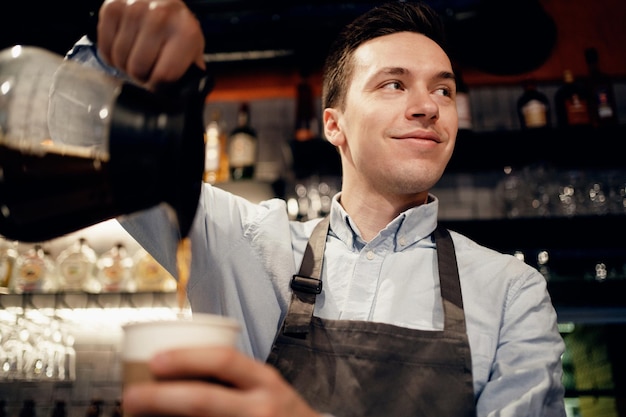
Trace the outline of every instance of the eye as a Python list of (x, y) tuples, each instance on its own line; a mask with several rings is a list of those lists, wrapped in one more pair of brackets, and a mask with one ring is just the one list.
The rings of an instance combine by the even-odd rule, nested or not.
[(452, 97), (453, 93), (451, 88), (447, 87), (440, 87), (434, 91), (435, 94), (447, 97)]
[(397, 81), (389, 81), (382, 85), (383, 90), (384, 89), (397, 90), (402, 90), (403, 88), (403, 86), (401, 82)]

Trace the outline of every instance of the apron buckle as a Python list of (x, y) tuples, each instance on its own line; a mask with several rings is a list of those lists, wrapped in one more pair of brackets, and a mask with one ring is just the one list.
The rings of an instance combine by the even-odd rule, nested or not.
[(322, 290), (322, 283), (321, 279), (295, 274), (292, 278), (291, 283), (291, 287), (294, 291), (298, 291), (307, 293), (312, 294), (320, 294)]

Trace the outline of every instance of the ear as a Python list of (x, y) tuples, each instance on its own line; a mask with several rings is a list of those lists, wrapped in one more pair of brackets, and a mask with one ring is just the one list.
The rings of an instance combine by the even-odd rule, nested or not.
[(331, 108), (326, 108), (323, 112), (323, 123), (325, 136), (330, 143), (337, 147), (339, 147), (344, 141), (344, 135), (340, 125), (340, 119), (341, 113), (337, 109)]

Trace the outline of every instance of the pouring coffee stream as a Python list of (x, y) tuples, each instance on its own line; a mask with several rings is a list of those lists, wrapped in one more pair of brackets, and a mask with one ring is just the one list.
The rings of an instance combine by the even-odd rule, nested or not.
[(0, 234), (6, 238), (26, 242), (40, 242), (61, 236), (109, 219), (138, 212), (163, 203), (170, 208), (176, 220), (181, 247), (190, 252), (189, 245), (182, 243), (187, 237), (196, 212), (204, 168), (203, 112), (205, 100), (213, 85), (210, 76), (193, 65), (180, 81), (152, 92), (126, 81), (102, 73), (39, 48), (18, 45), (0, 52)]

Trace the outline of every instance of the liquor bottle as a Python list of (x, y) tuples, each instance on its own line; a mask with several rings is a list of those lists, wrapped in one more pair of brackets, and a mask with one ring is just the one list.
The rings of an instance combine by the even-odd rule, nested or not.
[(294, 132), (293, 138), (290, 143), (290, 147), (292, 159), (292, 170), (297, 179), (306, 178), (318, 174), (318, 164), (322, 161), (318, 156), (318, 148), (319, 134), (317, 126), (317, 119), (315, 115), (312, 90), (310, 85), (305, 77), (296, 87), (296, 102)]
[(93, 398), (90, 402), (89, 406), (87, 408), (85, 415), (85, 417), (100, 417), (102, 412), (102, 409), (103, 401), (100, 399)]
[(242, 103), (239, 109), (237, 120), (237, 125), (231, 132), (229, 136), (229, 147), (228, 152), (230, 179), (234, 181), (253, 178), (258, 157), (258, 138), (256, 130), (251, 127), (250, 120), (250, 109), (248, 103)]
[(64, 347), (62, 372), (59, 373), (59, 379), (66, 381), (76, 381), (76, 350), (74, 347), (75, 343), (75, 339), (74, 335), (68, 332), (63, 332), (63, 343)]
[(89, 245), (85, 238), (81, 237), (70, 246), (61, 252), (57, 258), (56, 261), (59, 272), (59, 285), (61, 290), (68, 291), (76, 291), (85, 290), (94, 284), (94, 268), (97, 260), (97, 256), (95, 252)]
[(315, 111), (315, 103), (312, 86), (304, 74), (301, 82), (297, 85), (296, 96), (296, 107), (294, 133), (293, 137), (289, 144), (292, 158), (292, 171), (296, 179), (309, 179), (313, 177), (336, 176), (340, 175), (340, 163), (339, 154), (333, 145), (320, 135), (319, 120)]
[(128, 291), (130, 286), (133, 263), (133, 259), (128, 253), (124, 243), (116, 243), (112, 248), (100, 255), (96, 263), (97, 274), (97, 278), (102, 287), (102, 291), (108, 292), (115, 291)]
[(227, 147), (227, 135), (221, 119), (221, 113), (218, 109), (211, 114), (211, 119), (207, 125), (205, 131), (205, 167), (203, 180), (208, 183), (213, 184), (227, 181), (229, 178), (229, 165)]
[(176, 281), (174, 277), (144, 249), (140, 248), (136, 253), (134, 257), (134, 278), (137, 291), (162, 292), (168, 292), (176, 289)]
[(66, 405), (65, 401), (59, 400), (55, 402), (55, 405), (51, 413), (51, 417), (67, 417), (67, 412)]
[(20, 408), (19, 417), (36, 417), (35, 402), (35, 401), (31, 399), (23, 400), (23, 404), (21, 410)]
[(465, 82), (462, 75), (461, 70), (457, 68), (455, 71), (456, 85), (456, 103), (458, 118), (458, 130), (472, 130), (473, 126), (472, 111), (470, 99), (469, 88)]
[(13, 291), (17, 293), (34, 292), (50, 292), (55, 290), (57, 286), (54, 262), (50, 256), (44, 249), (41, 244), (35, 244), (33, 247), (19, 254), (15, 262), (14, 270), (12, 280)]
[(586, 126), (591, 125), (590, 102), (588, 91), (582, 84), (576, 81), (571, 70), (565, 70), (563, 76), (563, 85), (559, 88), (555, 94), (555, 107), (558, 125), (561, 127), (578, 126)]
[(551, 269), (549, 266), (550, 256), (548, 251), (542, 250), (537, 255), (537, 268), (547, 281), (550, 281), (552, 278), (552, 274)]
[(615, 125), (618, 121), (617, 112), (617, 108), (612, 81), (609, 76), (604, 73), (600, 70), (598, 53), (596, 48), (589, 48), (585, 50), (585, 58), (588, 68), (588, 87), (590, 94), (592, 121), (595, 126)]
[(296, 110), (294, 132), (294, 138), (296, 141), (303, 142), (311, 140), (319, 135), (317, 124), (317, 118), (315, 114), (312, 88), (307, 80), (303, 79), (297, 86), (296, 95)]
[(10, 287), (14, 265), (18, 255), (17, 248), (17, 242), (4, 239), (0, 235), (0, 289), (6, 290)]
[(112, 410), (110, 416), (113, 417), (123, 417), (123, 414), (120, 400), (115, 400), (113, 409)]
[(517, 110), (520, 123), (522, 129), (532, 129), (549, 127), (551, 114), (549, 101), (546, 95), (539, 91), (535, 81), (531, 79), (528, 79), (523, 82), (524, 93), (519, 98), (517, 104)]

